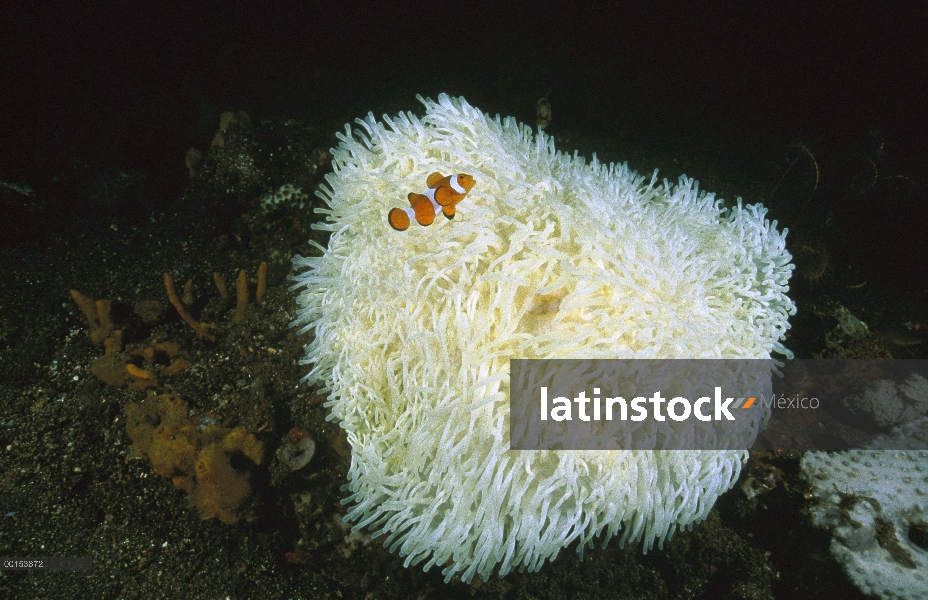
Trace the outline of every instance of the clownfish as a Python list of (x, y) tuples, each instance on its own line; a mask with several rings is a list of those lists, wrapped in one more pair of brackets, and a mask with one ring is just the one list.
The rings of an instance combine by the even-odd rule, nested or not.
[(427, 189), (422, 193), (408, 193), (409, 208), (404, 209), (396, 208), (391, 209), (388, 214), (388, 221), (391, 227), (398, 231), (406, 231), (413, 218), (422, 226), (430, 226), (440, 211), (448, 220), (453, 219), (456, 213), (456, 205), (462, 201), (475, 184), (475, 180), (471, 175), (461, 174), (443, 176), (437, 172), (433, 172), (427, 179)]

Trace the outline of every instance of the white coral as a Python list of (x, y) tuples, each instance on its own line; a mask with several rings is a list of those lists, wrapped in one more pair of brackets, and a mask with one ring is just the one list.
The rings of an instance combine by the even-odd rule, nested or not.
[(814, 487), (814, 494), (817, 499), (811, 510), (814, 524), (832, 529), (831, 552), (844, 567), (848, 576), (862, 592), (886, 599), (901, 599), (924, 598), (928, 585), (928, 552), (914, 543), (909, 536), (910, 526), (928, 526), (928, 451), (913, 451), (853, 450), (839, 453), (808, 452), (801, 461), (801, 468)]
[[(306, 379), (326, 382), (331, 416), (345, 428), (352, 448), (347, 518), (379, 535), (410, 564), (443, 565), (447, 579), (459, 572), (463, 580), (523, 568), (533, 571), (576, 539), (581, 551), (597, 534), (621, 535), (621, 542), (643, 540), (645, 549), (705, 517), (719, 495), (736, 481), (746, 451), (583, 451), (517, 452), (509, 450), (508, 362), (510, 358), (768, 358), (771, 351), (787, 352), (780, 344), (795, 308), (785, 292), (792, 265), (782, 235), (760, 205), (727, 207), (683, 176), (677, 186), (640, 176), (623, 165), (607, 165), (556, 152), (552, 139), (512, 120), (491, 119), (462, 100), (441, 95), (436, 103), (425, 99), (425, 117), (404, 113), (380, 123), (370, 114), (355, 131), (346, 128), (322, 193), (331, 239), (320, 258), (294, 258), (300, 292), (297, 327), (316, 330), (304, 362), (314, 364)], [(389, 209), (403, 206), (407, 192), (419, 192), (431, 172), (472, 174), (478, 183), (458, 208), (457, 218), (397, 233), (385, 221)]]
[(901, 385), (888, 379), (874, 381), (860, 394), (844, 398), (844, 404), (852, 414), (865, 416), (881, 427), (896, 425), (910, 421), (924, 415), (928, 409), (928, 380), (917, 374), (911, 374)]

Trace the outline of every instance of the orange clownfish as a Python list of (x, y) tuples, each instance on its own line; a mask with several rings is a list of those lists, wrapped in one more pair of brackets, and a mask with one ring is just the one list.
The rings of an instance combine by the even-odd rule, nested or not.
[(405, 232), (414, 218), (421, 226), (431, 225), (437, 215), (441, 213), (448, 219), (454, 218), (457, 204), (462, 201), (475, 184), (475, 180), (471, 175), (461, 174), (443, 176), (437, 172), (433, 172), (427, 179), (427, 188), (424, 193), (408, 193), (408, 199), (411, 207), (406, 209), (392, 208), (388, 214), (388, 222), (393, 229)]

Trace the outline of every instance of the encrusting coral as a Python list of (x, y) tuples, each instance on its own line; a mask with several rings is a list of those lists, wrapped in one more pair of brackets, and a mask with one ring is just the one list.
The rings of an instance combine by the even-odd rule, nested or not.
[[(604, 543), (617, 534), (623, 543), (641, 540), (645, 549), (706, 517), (717, 497), (735, 483), (748, 451), (567, 451), (517, 452), (509, 449), (509, 360), (513, 358), (769, 358), (771, 352), (790, 353), (781, 344), (795, 307), (786, 294), (792, 266), (782, 235), (760, 205), (724, 205), (684, 176), (676, 186), (640, 176), (623, 165), (607, 165), (556, 152), (552, 138), (509, 119), (490, 118), (461, 99), (440, 95), (437, 102), (424, 99), (425, 117), (405, 113), (379, 122), (371, 115), (340, 135), (327, 185), (318, 194), (328, 204), (321, 229), (332, 233), (320, 257), (294, 258), (299, 309), (294, 326), (315, 332), (303, 362), (313, 364), (306, 380), (324, 383), (332, 418), (341, 424), (352, 447), (347, 517), (415, 564), (444, 566), (446, 580), (458, 573), (463, 581), (520, 568), (534, 571), (574, 541), (581, 553), (599, 534)], [(453, 220), (440, 218), (428, 226), (395, 231), (386, 215), (433, 173), (471, 173), (476, 183)]]
[(229, 460), (233, 454), (240, 453), (257, 466), (263, 461), (264, 444), (242, 427), (231, 429), (212, 424), (203, 423), (189, 417), (187, 404), (177, 396), (168, 393), (150, 396), (138, 404), (131, 402), (124, 407), (127, 417), (126, 430), (138, 455), (151, 461), (154, 472), (170, 479), (175, 486), (186, 491), (191, 505), (197, 508), (203, 518), (216, 518), (227, 524), (236, 523), (243, 515), (241, 509), (243, 503), (249, 498), (251, 490), (247, 473), (234, 468)]

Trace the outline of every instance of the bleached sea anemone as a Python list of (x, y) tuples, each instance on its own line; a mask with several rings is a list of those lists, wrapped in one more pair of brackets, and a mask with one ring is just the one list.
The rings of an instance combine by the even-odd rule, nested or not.
[[(575, 540), (581, 553), (598, 536), (642, 543), (645, 550), (705, 517), (719, 495), (736, 481), (747, 451), (509, 451), (508, 361), (512, 358), (769, 358), (772, 351), (789, 354), (780, 343), (796, 307), (786, 295), (792, 264), (782, 235), (760, 205), (727, 207), (683, 176), (677, 186), (640, 176), (625, 165), (605, 165), (555, 151), (553, 139), (511, 119), (490, 118), (463, 100), (440, 95), (437, 102), (423, 99), (425, 117), (406, 113), (378, 122), (372, 114), (341, 134), (328, 183), (319, 193), (329, 206), (322, 229), (332, 234), (320, 257), (295, 257), (299, 312), (294, 325), (315, 332), (303, 362), (313, 365), (306, 380), (325, 383), (332, 418), (345, 429), (352, 448), (347, 518), (406, 557), (405, 565), (442, 566), (447, 580), (457, 573), (465, 581), (518, 568), (534, 571)], [(421, 192), (430, 172), (471, 174), (477, 183), (457, 208), (457, 218), (395, 232), (385, 218), (391, 208), (407, 206), (406, 193)]]

